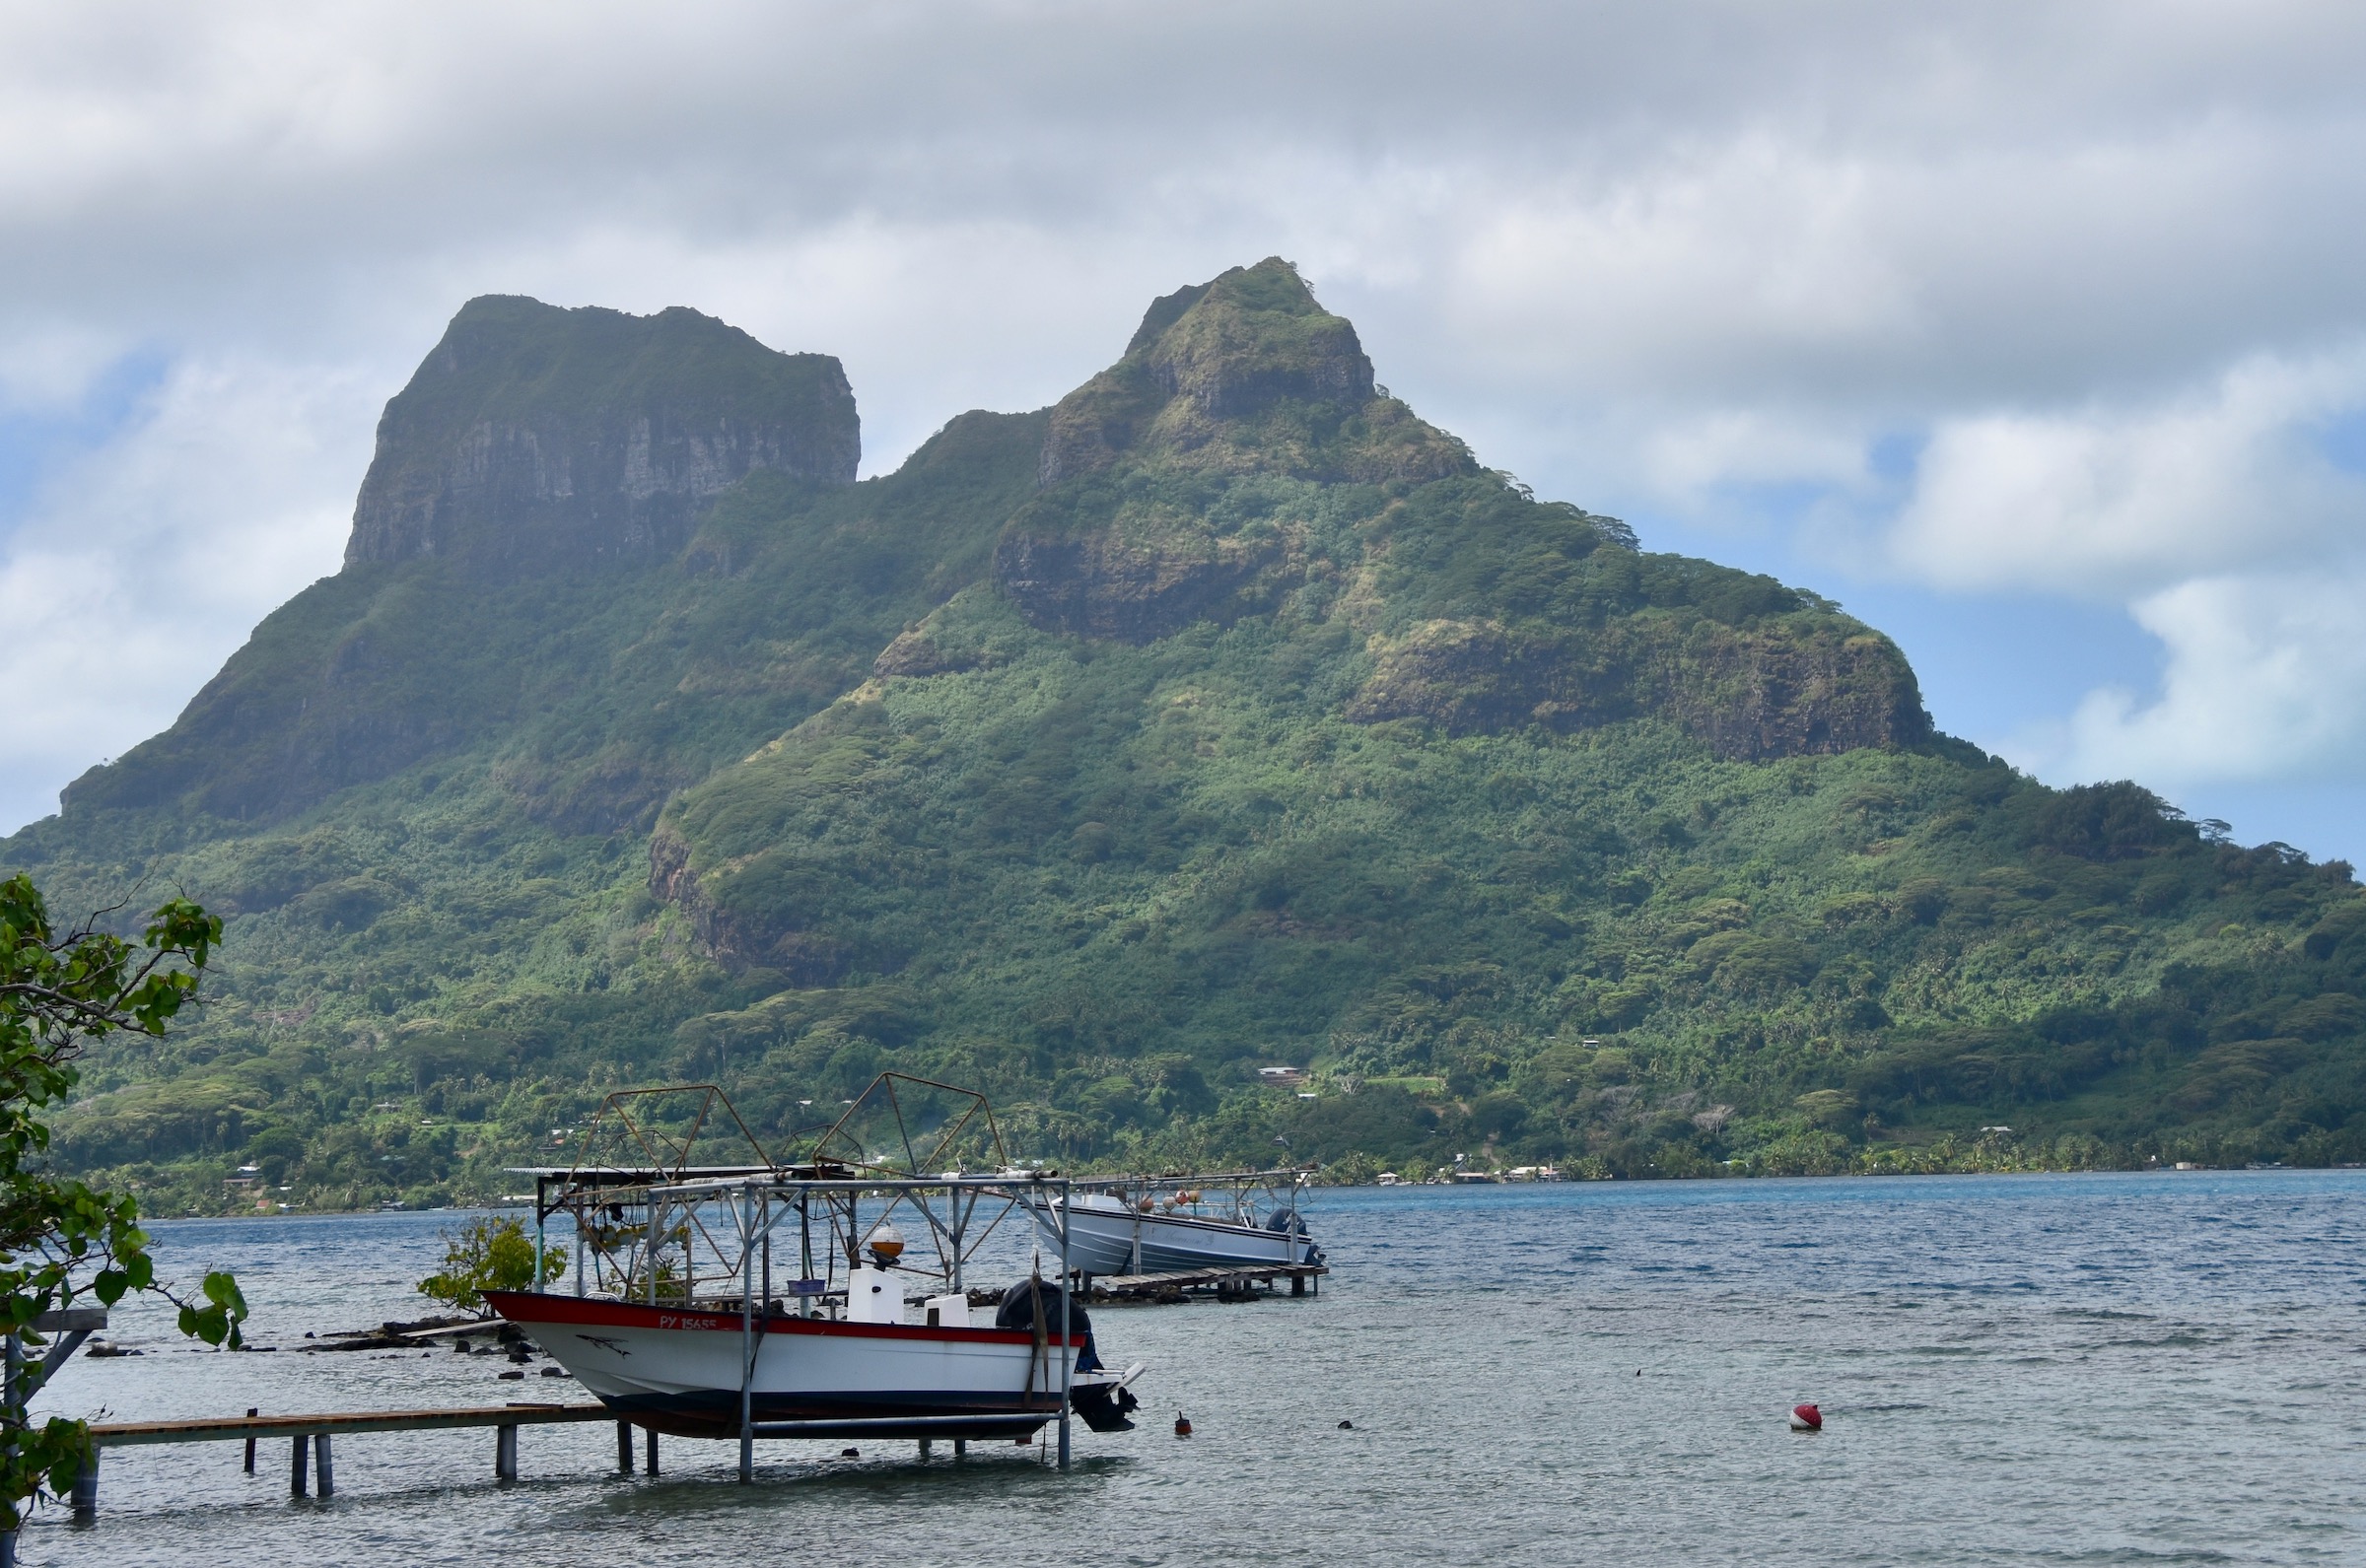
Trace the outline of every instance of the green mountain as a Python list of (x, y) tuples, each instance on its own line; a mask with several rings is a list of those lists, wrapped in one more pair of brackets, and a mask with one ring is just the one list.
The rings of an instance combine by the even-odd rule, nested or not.
[(60, 1125), (59, 1157), (208, 1208), (244, 1160), (311, 1205), (500, 1191), (500, 1166), (546, 1153), (612, 1086), (716, 1078), (766, 1136), (790, 1138), (888, 1065), (985, 1088), (1022, 1152), (1070, 1163), (1176, 1163), (1294, 1153), (1339, 1172), (1553, 1162), (1595, 1176), (2366, 1158), (2366, 904), (2346, 865), (2235, 845), (2129, 783), (2053, 791), (1932, 728), (1898, 648), (1816, 594), (1697, 560), (1643, 552), (1624, 523), (1530, 495), (1378, 386), (1354, 329), (1272, 259), (1155, 301), (1120, 360), (1047, 411), (957, 417), (890, 476), (859, 483), (856, 406), (834, 359), (782, 355), (688, 309), (642, 318), (501, 298), (471, 302), (385, 414), (343, 569), (271, 614), (170, 730), (71, 785), (59, 814), (0, 843), (0, 868), (32, 870), (66, 910), (180, 887), (230, 916), (222, 976), (202, 1020), (166, 1042), (110, 1042)]

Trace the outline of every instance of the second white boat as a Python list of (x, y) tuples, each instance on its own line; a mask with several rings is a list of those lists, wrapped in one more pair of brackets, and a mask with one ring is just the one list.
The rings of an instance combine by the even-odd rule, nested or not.
[(1064, 1214), (1069, 1221), (1069, 1266), (1077, 1272), (1105, 1277), (1225, 1268), (1301, 1267), (1322, 1264), (1323, 1255), (1306, 1228), (1295, 1201), (1295, 1192), (1261, 1215), (1235, 1202), (1227, 1212), (1206, 1213), (1171, 1196), (1136, 1195), (1122, 1190), (1079, 1193), (1068, 1198), (1048, 1197), (1030, 1205), (1038, 1227), (1056, 1241)]

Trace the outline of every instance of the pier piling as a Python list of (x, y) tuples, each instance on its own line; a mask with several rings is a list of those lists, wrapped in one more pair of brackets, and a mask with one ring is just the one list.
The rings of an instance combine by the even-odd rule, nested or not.
[[(256, 1438), (250, 1435), (244, 1440), (244, 1473), (250, 1475), (255, 1473), (256, 1448)], [(248, 1419), (259, 1416), (259, 1407), (249, 1407), (246, 1412)]]
[(334, 1495), (334, 1482), (330, 1434), (318, 1433), (313, 1436), (315, 1494), (324, 1501)]
[(659, 1432), (653, 1427), (646, 1430), (646, 1473), (654, 1477), (660, 1473)]
[(633, 1448), (633, 1429), (631, 1423), (620, 1420), (615, 1423), (616, 1433), (617, 1466), (619, 1473), (628, 1476), (634, 1472), (635, 1466)]
[(518, 1478), (518, 1427), (514, 1424), (505, 1424), (497, 1427), (496, 1477), (499, 1482), (515, 1482)]
[(73, 1515), (79, 1519), (88, 1519), (96, 1514), (98, 1503), (99, 1466), (99, 1452), (95, 1446), (86, 1451), (72, 1488), (71, 1497)]
[(293, 1500), (308, 1497), (309, 1482), (311, 1435), (300, 1434), (291, 1439), (290, 1496)]

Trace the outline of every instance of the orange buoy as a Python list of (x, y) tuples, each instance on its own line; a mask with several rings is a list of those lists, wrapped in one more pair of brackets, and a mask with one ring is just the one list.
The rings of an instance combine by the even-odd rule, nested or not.
[(1795, 1431), (1816, 1432), (1821, 1430), (1823, 1421), (1819, 1408), (1814, 1402), (1804, 1402), (1793, 1407), (1789, 1419), (1790, 1428)]
[(1178, 1410), (1174, 1426), (1175, 1435), (1179, 1438), (1189, 1438), (1193, 1432), (1192, 1422)]

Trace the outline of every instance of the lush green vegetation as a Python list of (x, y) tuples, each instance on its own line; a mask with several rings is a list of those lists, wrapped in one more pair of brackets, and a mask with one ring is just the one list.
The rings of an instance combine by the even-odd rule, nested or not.
[(567, 1266), (563, 1248), (555, 1246), (538, 1248), (522, 1220), (514, 1216), (480, 1215), (445, 1237), (446, 1253), (442, 1268), (417, 1283), (419, 1293), (439, 1302), (480, 1315), (489, 1313), (482, 1293), (488, 1290), (527, 1290), (562, 1276)]
[[(1929, 728), (1895, 646), (1812, 594), (1706, 563), (1644, 553), (1618, 522), (1532, 497), (1372, 385), (1352, 330), (1273, 262), (1158, 302), (1122, 362), (1044, 414), (962, 416), (892, 477), (837, 488), (759, 474), (715, 504), (684, 550), (657, 566), (493, 581), (431, 561), (353, 567), (275, 613), (217, 684), (279, 691), (313, 730), (232, 725), (201, 704), (152, 753), (174, 758), (171, 789), (84, 792), (0, 851), (93, 908), (143, 876), (229, 911), (217, 997), (192, 1028), (96, 1050), (56, 1144), (61, 1159), (209, 1210), (239, 1164), (295, 1206), (488, 1194), (517, 1186), (502, 1167), (560, 1156), (606, 1089), (688, 1077), (723, 1082), (763, 1136), (794, 1139), (889, 1065), (985, 1089), (1018, 1152), (1075, 1165), (1263, 1159), (1279, 1138), (1337, 1173), (1551, 1161), (1593, 1176), (2366, 1159), (2366, 904), (2345, 866), (2230, 843), (2129, 784), (2052, 791)], [(318, 804), (241, 816), (242, 780), (297, 765), (349, 770)], [(1308, 1068), (1302, 1092), (1258, 1083), (1271, 1064)], [(291, 734), (360, 736), (308, 753)]]
[[(0, 881), (0, 1321), (11, 1340), (6, 1380), (0, 1383), (0, 1533), (11, 1546), (30, 1500), (69, 1489), (90, 1456), (87, 1421), (60, 1417), (32, 1420), (26, 1406), (44, 1374), (42, 1316), (95, 1301), (110, 1307), (134, 1291), (161, 1295), (176, 1304), (181, 1332), (236, 1350), (246, 1308), (233, 1275), (209, 1272), (198, 1291), (185, 1294), (157, 1279), (134, 1197), (96, 1187), (51, 1169), (49, 1117), (79, 1081), (78, 1058), (89, 1044), (127, 1034), (159, 1039), (191, 1000), (223, 931), (220, 920), (184, 900), (168, 900), (142, 922), (136, 942), (87, 924), (60, 924), (35, 882), (22, 874)], [(19, 1365), (20, 1345), (33, 1353)]]

